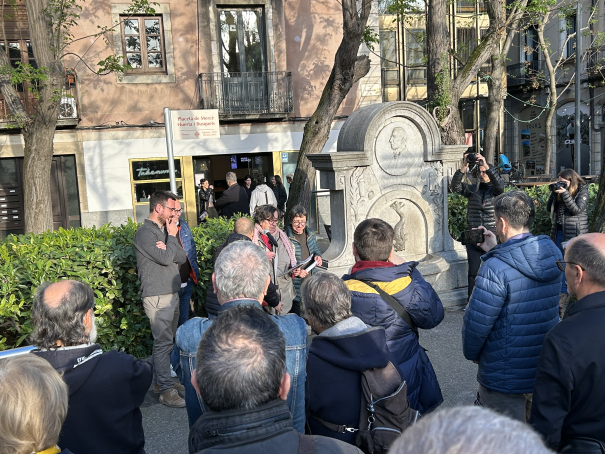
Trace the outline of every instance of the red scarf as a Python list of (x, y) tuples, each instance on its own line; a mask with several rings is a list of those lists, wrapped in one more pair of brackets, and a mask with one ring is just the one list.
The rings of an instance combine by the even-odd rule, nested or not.
[(366, 261), (360, 260), (354, 264), (351, 270), (351, 275), (361, 270), (373, 268), (380, 268), (396, 266), (392, 263), (387, 261)]

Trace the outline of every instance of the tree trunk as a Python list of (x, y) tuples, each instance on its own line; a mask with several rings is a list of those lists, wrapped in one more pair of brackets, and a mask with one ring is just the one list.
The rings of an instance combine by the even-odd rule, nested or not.
[(26, 0), (27, 16), (33, 50), (38, 66), (47, 68), (47, 80), (41, 83), (38, 107), (31, 126), (23, 129), (24, 146), (24, 221), (26, 233), (42, 233), (53, 228), (52, 202), (50, 181), (53, 150), (53, 140), (56, 127), (60, 101), (64, 83), (64, 70), (58, 54), (59, 50), (54, 48), (53, 43), (61, 43), (61, 30), (54, 30), (50, 19), (45, 11), (48, 5), (48, 0)]
[(492, 69), (491, 74), (487, 81), (488, 85), (487, 114), (484, 135), (484, 148), (482, 153), (485, 158), (487, 163), (493, 164), (496, 160), (496, 150), (499, 134), (499, 122), (503, 99), (503, 79), (505, 67), (505, 60), (499, 55), (493, 55), (491, 61), (491, 65)]
[(549, 49), (544, 38), (544, 31), (546, 23), (548, 22), (550, 13), (546, 13), (543, 18), (537, 30), (538, 38), (549, 74), (549, 84), (550, 94), (548, 102), (548, 108), (545, 123), (546, 144), (545, 145), (545, 153), (544, 174), (550, 174), (551, 172), (550, 167), (552, 155), (552, 151), (554, 147), (553, 138), (551, 131), (552, 120), (556, 111), (557, 97), (556, 71), (554, 66), (552, 63)]
[(308, 154), (320, 153), (328, 139), (333, 120), (342, 102), (354, 84), (369, 72), (370, 62), (368, 57), (357, 55), (371, 7), (371, 2), (367, 0), (362, 0), (361, 11), (357, 12), (355, 0), (342, 0), (343, 20), (343, 37), (335, 56), (334, 66), (320, 98), (317, 108), (305, 126), (296, 169), (293, 179), (287, 204), (288, 213), (295, 205), (301, 204), (308, 209), (310, 205), (315, 177), (315, 171), (307, 157)]
[[(447, 106), (450, 96), (449, 89), (450, 69), (450, 38), (448, 22), (448, 1), (444, 0), (433, 0), (427, 2), (426, 29), (427, 57), (427, 99), (430, 113), (436, 109), (445, 109), (439, 114), (443, 119), (447, 112)], [(440, 77), (441, 74), (446, 77)]]

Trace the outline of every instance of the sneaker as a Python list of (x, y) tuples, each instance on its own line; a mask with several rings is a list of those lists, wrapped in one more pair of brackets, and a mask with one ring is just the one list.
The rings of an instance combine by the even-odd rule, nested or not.
[(166, 391), (160, 395), (159, 402), (169, 407), (173, 407), (182, 408), (186, 406), (185, 401), (178, 393), (175, 388), (170, 390)]
[(173, 366), (171, 364), (170, 367), (170, 373), (172, 378), (176, 378), (177, 376), (176, 372), (173, 370)]
[[(179, 392), (185, 392), (185, 386), (177, 382), (176, 381), (173, 385), (173, 388)], [(156, 394), (160, 392), (160, 387), (158, 384), (154, 384), (153, 389)]]

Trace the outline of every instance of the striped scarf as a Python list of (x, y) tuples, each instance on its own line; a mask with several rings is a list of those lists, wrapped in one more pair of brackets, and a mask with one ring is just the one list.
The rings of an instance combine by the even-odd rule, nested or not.
[[(295, 267), (297, 263), (294, 250), (287, 236), (283, 231), (278, 228), (275, 236), (279, 236), (287, 252), (290, 259), (290, 266)], [(253, 243), (259, 246), (263, 247), (264, 245), (260, 237), (264, 232), (260, 225), (255, 224), (254, 234), (252, 239)]]

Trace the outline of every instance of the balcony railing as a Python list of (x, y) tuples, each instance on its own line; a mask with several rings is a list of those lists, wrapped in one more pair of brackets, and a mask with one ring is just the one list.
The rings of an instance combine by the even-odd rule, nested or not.
[(517, 86), (536, 83), (545, 84), (548, 74), (548, 70), (544, 61), (538, 60), (527, 62), (507, 66), (507, 86)]
[[(77, 126), (79, 119), (79, 109), (76, 76), (75, 71), (67, 69), (65, 82), (62, 92), (58, 117), (58, 126)], [(31, 91), (28, 86), (24, 84), (16, 85), (19, 96), (28, 115), (35, 115), (38, 107), (38, 100), (34, 92)], [(0, 129), (13, 128), (16, 126), (13, 115), (8, 106), (4, 98), (0, 94)]]
[(205, 109), (218, 109), (221, 117), (232, 118), (257, 116), (262, 117), (284, 117), (293, 111), (293, 100), (292, 77), (291, 72), (254, 72), (232, 73), (203, 73), (199, 75), (200, 108)]

